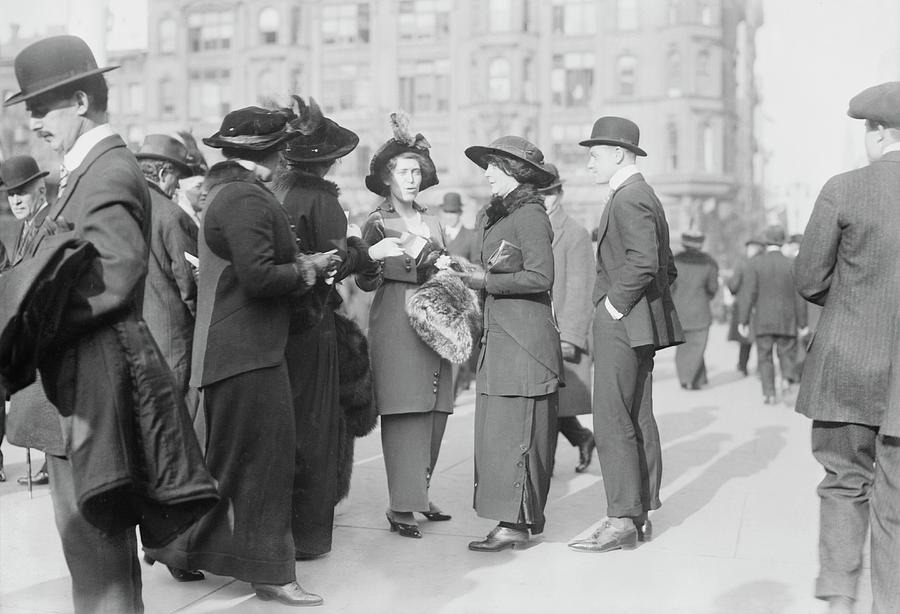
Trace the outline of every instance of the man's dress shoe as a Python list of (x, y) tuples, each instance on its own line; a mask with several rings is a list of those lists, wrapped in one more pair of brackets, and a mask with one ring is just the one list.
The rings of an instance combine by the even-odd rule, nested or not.
[(296, 581), (283, 585), (250, 583), (254, 590), (258, 598), (264, 601), (274, 600), (287, 605), (296, 606), (317, 606), (323, 604), (323, 598), (316, 594), (305, 591)]
[(648, 518), (642, 521), (638, 520), (634, 520), (635, 527), (637, 531), (637, 542), (648, 542), (652, 540), (653, 527), (652, 523)]
[(624, 530), (617, 529), (608, 518), (603, 520), (598, 529), (587, 539), (573, 541), (567, 545), (574, 550), (582, 552), (602, 553), (620, 549), (632, 549), (636, 547), (638, 539), (638, 530), (633, 524)]
[(591, 463), (593, 452), (596, 446), (593, 436), (585, 439), (579, 446), (579, 462), (575, 469), (575, 473), (583, 473)]
[(467, 548), (474, 551), (489, 552), (494, 552), (503, 550), (507, 548), (516, 548), (521, 547), (527, 544), (529, 540), (529, 535), (528, 530), (523, 530), (497, 526), (488, 534), (484, 540), (470, 542)]
[[(32, 485), (47, 485), (49, 482), (49, 474), (45, 471), (40, 471), (33, 475), (31, 481)], [(17, 479), (17, 483), (23, 486), (27, 486), (28, 482), (27, 476), (22, 476)]]
[(5, 482), (6, 480), (6, 475), (4, 470), (2, 466), (0, 466), (0, 482)]

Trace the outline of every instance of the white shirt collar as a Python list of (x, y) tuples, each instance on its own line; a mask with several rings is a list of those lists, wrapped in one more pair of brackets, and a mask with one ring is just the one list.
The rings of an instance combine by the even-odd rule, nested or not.
[(80, 135), (71, 149), (63, 156), (63, 164), (67, 171), (71, 172), (80, 166), (92, 148), (103, 139), (114, 134), (115, 134), (108, 123), (97, 126)]
[(888, 145), (884, 147), (882, 151), (882, 155), (895, 151), (900, 151), (900, 142), (896, 142)]
[(774, 252), (776, 251), (781, 252), (781, 248), (782, 249), (780, 245), (767, 245), (766, 250), (766, 252)]
[(635, 164), (629, 164), (618, 170), (609, 180), (609, 185), (611, 190), (616, 190), (631, 176), (640, 172)]

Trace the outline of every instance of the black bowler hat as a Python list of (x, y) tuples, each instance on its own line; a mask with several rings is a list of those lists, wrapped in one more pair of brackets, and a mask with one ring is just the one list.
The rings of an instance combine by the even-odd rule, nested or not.
[(558, 169), (553, 163), (544, 163), (544, 167), (554, 176), (553, 182), (545, 187), (539, 189), (538, 191), (546, 194), (554, 192), (562, 187), (563, 181), (560, 177)]
[(299, 132), (294, 131), (288, 123), (297, 117), (290, 108), (272, 109), (251, 106), (229, 112), (223, 119), (220, 130), (209, 137), (201, 139), (206, 145), (216, 148), (230, 148), (257, 151), (262, 151), (282, 144), (286, 141), (299, 136)]
[(0, 165), (0, 185), (4, 189), (8, 191), (17, 189), (38, 178), (47, 176), (49, 172), (40, 170), (37, 163), (33, 157), (26, 155), (20, 155), (9, 158)]
[(146, 136), (140, 148), (135, 154), (136, 159), (150, 159), (171, 162), (185, 176), (192, 175), (189, 156), (185, 145), (173, 137), (163, 134), (152, 134)]
[(79, 37), (68, 35), (61, 35), (42, 39), (24, 48), (14, 59), (14, 69), (21, 91), (4, 101), (3, 105), (8, 106), (22, 102), (60, 87), (118, 68), (117, 66), (98, 67), (93, 54), (87, 44)]
[(885, 83), (865, 89), (850, 100), (847, 113), (851, 118), (868, 120), (891, 127), (900, 127), (900, 82), (894, 81)]
[(422, 134), (418, 133), (413, 137), (409, 131), (409, 118), (405, 113), (397, 112), (390, 115), (390, 120), (394, 136), (382, 145), (375, 153), (370, 163), (369, 175), (365, 177), (365, 185), (372, 192), (381, 196), (388, 196), (390, 189), (381, 178), (382, 171), (392, 159), (399, 155), (406, 153), (413, 153), (418, 155), (423, 161), (421, 172), (422, 177), (419, 190), (422, 191), (439, 183), (436, 168), (429, 154), (430, 144)]
[(647, 156), (646, 152), (639, 147), (640, 131), (638, 126), (632, 121), (625, 118), (613, 116), (604, 116), (595, 121), (590, 138), (579, 143), (581, 146), (590, 147), (596, 145), (607, 145), (624, 147), (639, 156)]
[(317, 163), (331, 161), (345, 156), (354, 150), (360, 141), (358, 135), (350, 130), (341, 126), (329, 118), (323, 116), (317, 102), (310, 96), (308, 105), (298, 96), (293, 96), (298, 106), (297, 118), (290, 122), (290, 127), (298, 134), (285, 147), (282, 154), (287, 161), (303, 163)]
[(486, 146), (470, 146), (465, 151), (465, 155), (484, 170), (488, 164), (484, 157), (491, 155), (495, 155), (516, 160), (523, 162), (536, 172), (537, 178), (534, 184), (539, 187), (544, 187), (551, 183), (555, 178), (553, 174), (544, 164), (544, 155), (538, 147), (526, 139), (516, 136), (503, 136), (495, 140)]
[(447, 192), (443, 197), (440, 207), (441, 210), (447, 213), (462, 213), (462, 203), (460, 195), (455, 192)]
[(767, 245), (783, 245), (786, 238), (786, 233), (783, 226), (777, 224), (769, 226), (764, 230), (763, 239)]

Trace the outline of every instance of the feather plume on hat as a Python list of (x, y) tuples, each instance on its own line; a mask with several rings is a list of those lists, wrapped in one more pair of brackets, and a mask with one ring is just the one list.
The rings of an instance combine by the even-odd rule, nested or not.
[(365, 184), (368, 189), (379, 196), (386, 196), (390, 193), (388, 188), (381, 179), (381, 172), (390, 160), (396, 156), (405, 153), (414, 153), (422, 158), (422, 181), (419, 190), (423, 190), (438, 184), (437, 172), (429, 152), (431, 145), (421, 133), (417, 133), (413, 136), (409, 127), (409, 116), (403, 111), (397, 111), (390, 114), (389, 121), (394, 136), (386, 141), (373, 155), (369, 168), (369, 174), (365, 179)]
[(305, 136), (309, 136), (315, 133), (319, 129), (323, 122), (324, 117), (319, 106), (313, 98), (309, 96), (309, 105), (299, 95), (291, 95), (297, 106), (296, 117), (291, 123), (291, 129)]
[(408, 147), (420, 149), (430, 149), (430, 144), (422, 134), (418, 132), (414, 137), (410, 132), (409, 127), (410, 119), (407, 113), (401, 110), (390, 114), (390, 123), (394, 136), (394, 140)]

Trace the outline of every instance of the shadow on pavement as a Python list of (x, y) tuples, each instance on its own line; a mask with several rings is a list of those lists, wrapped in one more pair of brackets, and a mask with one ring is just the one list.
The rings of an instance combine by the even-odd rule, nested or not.
[(771, 581), (756, 581), (739, 586), (718, 596), (713, 603), (713, 612), (724, 614), (758, 614), (763, 612), (775, 614), (786, 611), (792, 601), (789, 588), (783, 583)]

